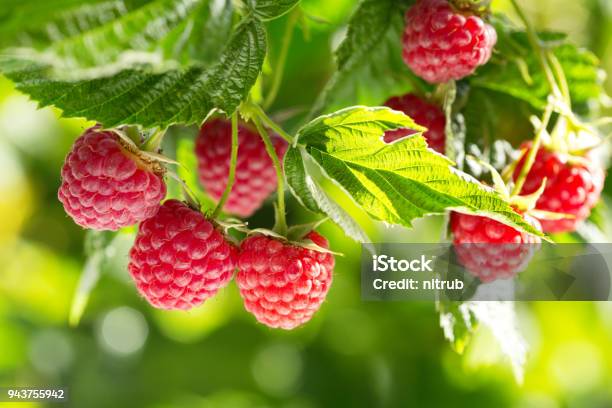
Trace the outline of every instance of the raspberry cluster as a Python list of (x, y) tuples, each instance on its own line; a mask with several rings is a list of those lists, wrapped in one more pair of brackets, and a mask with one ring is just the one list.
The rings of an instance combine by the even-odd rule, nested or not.
[[(266, 151), (265, 146), (258, 133), (244, 124), (240, 124), (238, 132), (238, 151), (236, 171), (236, 179), (231, 192), (224, 206), (224, 211), (243, 217), (249, 217), (262, 205), (266, 198), (276, 190), (277, 184), (277, 178), (273, 163)], [(196, 142), (195, 152), (198, 162), (198, 172), (200, 181), (210, 196), (216, 200), (220, 199), (227, 184), (230, 164), (231, 142), (231, 122), (221, 119), (213, 119), (205, 123), (202, 127)], [(277, 154), (281, 160), (287, 148), (287, 143), (278, 136), (273, 135), (272, 140)]]
[[(414, 120), (418, 124), (429, 129), (423, 134), (430, 148), (444, 155), (445, 150), (445, 130), (446, 120), (444, 112), (437, 106), (425, 101), (413, 94), (407, 94), (402, 96), (395, 96), (386, 101), (385, 105), (395, 110), (403, 112)], [(384, 139), (385, 143), (390, 143), (400, 138), (411, 135), (414, 131), (407, 129), (399, 129), (385, 132)]]
[[(233, 244), (216, 222), (185, 203), (172, 199), (160, 204), (166, 193), (161, 165), (123, 139), (115, 131), (104, 131), (94, 126), (77, 139), (62, 168), (62, 183), (58, 195), (68, 214), (80, 225), (91, 229), (112, 230), (139, 223), (138, 232), (129, 256), (128, 270), (139, 292), (152, 306), (162, 309), (188, 310), (198, 306), (229, 284), (238, 265), (240, 269), (237, 280), (247, 310), (253, 313), (259, 321), (271, 327), (294, 328), (308, 321), (323, 302), (331, 284), (334, 259), (330, 253), (305, 248), (301, 242), (291, 242), (262, 235), (247, 237), (239, 248)], [(276, 187), (276, 173), (261, 138), (244, 124), (239, 129), (239, 145), (235, 184), (225, 207), (226, 211), (247, 217), (252, 214)], [(229, 169), (231, 142), (231, 123), (216, 118), (203, 126), (196, 147), (201, 181), (213, 197), (219, 199), (226, 185)], [(323, 248), (328, 248), (327, 240), (315, 232), (310, 232), (304, 239)], [(278, 137), (274, 137), (274, 147), (279, 156), (283, 156), (288, 145)]]
[(465, 15), (454, 10), (447, 0), (417, 0), (416, 4), (408, 10), (405, 17), (406, 23), (403, 39), (403, 59), (415, 74), (431, 83), (442, 83), (451, 80), (458, 80), (470, 75), (480, 66), (484, 64), (490, 59), (493, 48), (497, 41), (497, 35), (494, 28), (475, 15)]
[[(460, 263), (471, 273), (483, 282), (489, 282), (499, 279), (513, 278), (519, 272), (524, 270), (535, 253), (539, 248), (540, 238), (520, 231), (487, 217), (453, 212), (451, 215), (450, 226), (453, 236), (454, 249)], [(526, 221), (537, 229), (541, 230), (539, 222), (525, 213), (523, 216)]]
[(116, 230), (142, 221), (152, 216), (158, 209), (161, 201), (166, 194), (166, 187), (161, 175), (154, 171), (155, 166), (138, 156), (138, 152), (132, 152), (122, 145), (120, 138), (113, 131), (102, 131), (97, 126), (87, 130), (75, 142), (65, 161), (61, 172), (62, 180), (58, 193), (58, 198), (62, 203), (67, 214), (80, 226), (97, 230)]

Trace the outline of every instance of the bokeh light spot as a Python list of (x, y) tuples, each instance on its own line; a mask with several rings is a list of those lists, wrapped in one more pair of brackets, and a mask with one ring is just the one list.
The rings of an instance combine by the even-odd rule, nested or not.
[(52, 375), (58, 374), (65, 371), (72, 363), (74, 356), (73, 349), (68, 337), (65, 334), (58, 330), (49, 329), (40, 331), (31, 339), (29, 349), (29, 358), (33, 366), (41, 373)]
[(584, 392), (593, 389), (598, 386), (602, 378), (602, 357), (597, 349), (592, 344), (585, 342), (571, 342), (560, 345), (553, 353), (550, 367), (551, 375), (557, 382), (564, 389), (576, 392)]
[(266, 347), (258, 352), (252, 362), (251, 367), (254, 379), (262, 390), (270, 394), (278, 396), (284, 396), (292, 394), (298, 388), (301, 378), (303, 364), (301, 356), (297, 349), (293, 346), (285, 344), (274, 344)]
[(101, 320), (97, 332), (97, 336), (98, 342), (103, 349), (108, 352), (115, 355), (124, 356), (132, 354), (140, 350), (144, 345), (148, 336), (149, 330), (146, 320), (140, 312), (134, 309), (127, 307), (121, 307), (112, 310), (105, 315)]

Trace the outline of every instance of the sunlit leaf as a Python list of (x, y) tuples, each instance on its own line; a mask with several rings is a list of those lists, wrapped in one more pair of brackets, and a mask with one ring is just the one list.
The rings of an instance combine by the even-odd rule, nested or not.
[(347, 236), (361, 243), (367, 243), (371, 242), (367, 235), (353, 218), (329, 196), (307, 172), (305, 166), (302, 148), (298, 147), (293, 147), (286, 152), (284, 160), (284, 168), (287, 181), (294, 195), (305, 207), (314, 212), (323, 214), (327, 216), (339, 226), (340, 226)]
[(484, 215), (524, 231), (541, 236), (543, 235), (523, 220), (498, 193), (464, 173), (452, 167), (452, 161), (428, 148), (424, 138), (419, 134), (401, 139), (391, 144), (385, 143), (382, 138), (384, 132), (402, 127), (422, 132), (423, 128), (417, 125), (403, 113), (380, 107), (374, 108), (357, 106), (341, 110), (332, 114), (319, 117), (303, 127), (298, 133), (298, 142), (325, 171), (328, 176), (334, 180), (367, 212), (374, 218), (392, 223), (411, 227), (413, 219), (432, 214), (442, 214), (451, 209)]

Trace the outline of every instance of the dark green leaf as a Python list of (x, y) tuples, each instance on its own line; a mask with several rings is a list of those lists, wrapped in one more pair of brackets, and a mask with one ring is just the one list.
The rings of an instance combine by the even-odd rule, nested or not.
[(64, 117), (82, 117), (99, 122), (108, 127), (129, 124), (141, 125), (145, 127), (166, 127), (175, 123), (193, 124), (201, 122), (211, 110), (216, 108), (230, 114), (246, 96), (260, 73), (265, 53), (265, 30), (260, 22), (250, 19), (240, 24), (217, 62), (207, 69), (201, 66), (192, 66), (185, 69), (172, 69), (156, 72), (146, 67), (125, 69), (111, 75), (95, 79), (61, 79), (50, 64), (16, 57), (6, 56), (0, 57), (0, 71), (15, 83), (18, 89), (29, 95), (42, 106), (54, 105), (62, 109)]
[[(46, 47), (45, 52), (60, 58), (65, 66), (96, 66), (115, 61), (124, 51), (150, 51), (177, 26), (185, 22), (193, 11), (199, 7), (210, 7), (210, 0), (164, 0), (113, 2), (92, 1), (79, 3), (66, 0), (51, 0), (40, 7), (40, 2), (26, 1), (12, 8), (0, 33), (4, 32), (13, 42), (1, 43), (5, 46), (28, 45)], [(42, 15), (40, 9), (48, 11)]]
[[(500, 51), (495, 59), (478, 71), (477, 75), (471, 79), (472, 86), (484, 88), (504, 93), (527, 102), (537, 109), (543, 109), (546, 105), (550, 90), (539, 62), (529, 46), (524, 32), (512, 32), (500, 35), (500, 43), (497, 47)], [(550, 45), (554, 50), (554, 54), (560, 62), (569, 83), (572, 102), (579, 110), (584, 111), (586, 106), (593, 101), (599, 101), (603, 91), (598, 58), (588, 51), (567, 43), (562, 43), (560, 38), (551, 34), (543, 38), (549, 38)]]
[(248, 0), (247, 3), (252, 12), (260, 19), (265, 21), (277, 18), (285, 14), (298, 4), (300, 0)]
[(152, 0), (131, 1), (87, 0), (4, 0), (0, 9), (0, 47), (15, 46), (24, 46), (40, 48), (45, 47), (56, 41), (61, 41), (71, 37), (80, 35), (83, 31), (89, 31), (115, 20), (121, 16), (151, 2)]
[(323, 90), (311, 112), (311, 118), (323, 112), (354, 104), (375, 105), (382, 104), (389, 96), (407, 92), (416, 85), (423, 88), (427, 86), (408, 69), (402, 58), (401, 38), (404, 26), (403, 14), (405, 9), (405, 3), (397, 0), (363, 0), (349, 22), (346, 37), (336, 51), (337, 69)]
[(161, 47), (166, 58), (179, 61), (184, 64), (196, 61), (206, 65), (217, 60), (223, 49), (220, 45), (225, 44), (232, 31), (234, 11), (231, 0), (207, 0), (201, 2), (193, 12), (164, 39)]

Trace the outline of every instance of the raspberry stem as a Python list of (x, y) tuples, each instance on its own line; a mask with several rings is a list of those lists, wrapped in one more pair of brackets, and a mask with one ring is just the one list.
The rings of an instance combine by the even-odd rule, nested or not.
[(555, 76), (549, 64), (546, 56), (546, 52), (543, 48), (536, 31), (528, 19), (526, 15), (516, 0), (511, 0), (511, 2), (521, 20), (524, 23), (529, 41), (537, 57), (542, 68), (552, 93), (557, 99), (564, 100), (563, 94), (560, 89), (556, 81)]
[(185, 201), (188, 206), (193, 210), (200, 211), (201, 205), (197, 197), (193, 191), (189, 187), (185, 181), (177, 174), (173, 171), (168, 171), (166, 174), (173, 179), (178, 182), (178, 183), (181, 188), (182, 194)]
[(277, 63), (276, 65), (271, 87), (264, 101), (263, 105), (265, 109), (269, 108), (275, 100), (282, 82), (284, 72), (284, 68), (288, 54), (290, 44), (292, 40), (294, 29), (300, 15), (300, 8), (296, 7), (294, 11), (289, 15), (283, 36), (283, 40)]
[(212, 218), (217, 218), (228, 198), (234, 185), (237, 161), (238, 143), (238, 119), (237, 114), (235, 111), (231, 117), (232, 132), (231, 133), (231, 143), (230, 164), (227, 182), (225, 189), (219, 201), (212, 214)]
[(259, 105), (255, 104), (251, 104), (254, 111), (261, 121), (280, 136), (291, 145), (293, 142), (293, 137), (285, 131), (269, 117)]
[(142, 150), (152, 152), (158, 152), (166, 132), (166, 130), (157, 130), (146, 140), (142, 146)]
[(564, 98), (564, 100), (568, 107), (571, 107), (571, 100), (569, 86), (562, 66), (558, 58), (554, 54), (554, 53), (548, 50), (547, 55), (549, 60), (550, 60), (554, 74), (555, 74), (559, 84), (561, 93)]
[[(137, 127), (133, 126), (125, 126), (120, 129), (123, 135), (127, 136), (127, 138), (133, 142), (134, 146), (140, 146), (142, 142), (142, 137), (140, 132)], [(121, 132), (115, 132), (118, 134), (121, 136)]]
[(274, 231), (284, 236), (287, 234), (287, 227), (284, 194), (284, 176), (281, 164), (278, 155), (277, 155), (272, 142), (268, 133), (261, 123), (260, 118), (258, 116), (251, 118), (256, 127), (265, 145), (266, 150), (273, 162), (277, 176), (277, 207)]
[(533, 140), (532, 146), (530, 150), (526, 152), (527, 156), (523, 166), (516, 181), (511, 195), (514, 196), (519, 195), (527, 177), (534, 163), (541, 144), (541, 139), (543, 134), (547, 129), (549, 123), (553, 112), (554, 106), (553, 104), (549, 102), (540, 125)]

